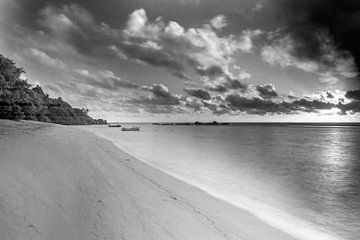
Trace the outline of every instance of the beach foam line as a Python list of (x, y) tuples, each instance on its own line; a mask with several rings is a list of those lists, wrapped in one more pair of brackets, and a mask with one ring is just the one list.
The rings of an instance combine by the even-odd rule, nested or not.
[(323, 230), (316, 229), (312, 224), (308, 223), (304, 220), (297, 218), (278, 209), (265, 204), (248, 196), (237, 194), (235, 198), (233, 192), (225, 194), (222, 190), (213, 189), (202, 182), (190, 178), (180, 174), (175, 173), (144, 160), (144, 156), (122, 145), (121, 141), (119, 141), (103, 134), (99, 134), (95, 131), (92, 131), (99, 136), (111, 141), (116, 146), (121, 150), (126, 152), (132, 155), (142, 162), (162, 171), (165, 172), (175, 178), (198, 188), (204, 191), (210, 195), (249, 212), (255, 216), (260, 220), (277, 229), (292, 236), (297, 239), (302, 240), (345, 240), (333, 233), (328, 233)]
[[(262, 203), (249, 197), (243, 196), (237, 193), (235, 197), (224, 194), (219, 194), (219, 192), (212, 189), (207, 186), (200, 184), (195, 184), (195, 185), (209, 194), (242, 209), (246, 210), (254, 215), (259, 219), (273, 227), (278, 229), (300, 240), (344, 240), (333, 233), (327, 233), (323, 230), (319, 230), (315, 228), (309, 223), (304, 220), (297, 218), (286, 213), (278, 209)], [(184, 180), (186, 179), (180, 179), (190, 184), (194, 184), (189, 181)]]

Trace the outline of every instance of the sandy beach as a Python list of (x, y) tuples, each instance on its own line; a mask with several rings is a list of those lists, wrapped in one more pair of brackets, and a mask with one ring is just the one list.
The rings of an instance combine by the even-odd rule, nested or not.
[(0, 120), (0, 227), (1, 239), (72, 239), (123, 239), (136, 240), (153, 239), (157, 240), (166, 239), (206, 239), (289, 240), (294, 238), (264, 223), (248, 212), (213, 197), (204, 192), (161, 171), (145, 164), (117, 148), (109, 141), (96, 136), (91, 133), (74, 128), (50, 124), (31, 122), (17, 122)]

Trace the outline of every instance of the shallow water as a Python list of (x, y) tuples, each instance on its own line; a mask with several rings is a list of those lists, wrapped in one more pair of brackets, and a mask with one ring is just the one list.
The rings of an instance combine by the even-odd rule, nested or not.
[(273, 124), (237, 124), (226, 126), (155, 126), (144, 123), (140, 132), (123, 132), (116, 128), (109, 128), (105, 126), (90, 126), (84, 127), (104, 137), (110, 139), (121, 148), (143, 161), (167, 172), (237, 206), (244, 208), (270, 224), (287, 232), (300, 239), (360, 239), (360, 144), (360, 126), (337, 126)]

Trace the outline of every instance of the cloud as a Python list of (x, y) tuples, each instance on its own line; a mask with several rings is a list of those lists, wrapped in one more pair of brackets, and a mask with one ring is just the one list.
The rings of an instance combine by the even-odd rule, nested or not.
[(225, 68), (221, 66), (217, 65), (213, 65), (206, 68), (198, 68), (196, 69), (198, 73), (202, 76), (203, 76), (203, 80), (205, 84), (205, 86), (208, 90), (216, 92), (227, 92), (227, 91), (232, 89), (233, 90), (239, 89), (242, 91), (246, 91), (248, 87), (247, 84), (243, 83), (239, 80), (234, 77), (232, 73), (231, 73)]
[(232, 110), (236, 110), (250, 114), (257, 114), (261, 115), (270, 114), (295, 114), (299, 112), (317, 112), (320, 110), (326, 110), (338, 107), (336, 105), (328, 102), (316, 100), (311, 100), (301, 99), (291, 102), (284, 101), (276, 102), (269, 100), (259, 98), (255, 97), (249, 98), (244, 97), (237, 94), (230, 94), (225, 99), (229, 104), (229, 105)]
[(250, 52), (252, 51), (254, 47), (253, 43), (253, 39), (263, 33), (261, 30), (252, 30), (248, 29), (243, 31), (242, 32), (242, 36), (241, 34), (240, 40), (238, 44), (239, 49), (240, 49), (244, 52)]
[(235, 53), (243, 50), (248, 51), (249, 46), (245, 46), (248, 42), (250, 32), (246, 32), (243, 37), (236, 37), (232, 35), (227, 35), (221, 36), (215, 31), (220, 31), (226, 24), (225, 16), (219, 15), (212, 19), (210, 24), (205, 24), (200, 27), (186, 29), (178, 23), (174, 21), (165, 22), (160, 16), (151, 22), (144, 9), (138, 9), (134, 11), (129, 15), (125, 28), (121, 29), (112, 28), (107, 24), (102, 22), (98, 23), (91, 14), (80, 6), (75, 4), (70, 4), (59, 7), (55, 7), (49, 6), (42, 10), (38, 23), (43, 29), (45, 35), (51, 36), (50, 38), (59, 40), (65, 42), (79, 53), (88, 56), (96, 57), (101, 56), (110, 56), (117, 57), (121, 59), (130, 59), (140, 63), (146, 64), (158, 67), (163, 67), (180, 79), (186, 79), (185, 68), (207, 67), (216, 63), (221, 62), (228, 65), (233, 59)]
[(121, 30), (115, 29), (102, 22), (98, 23), (90, 13), (79, 5), (75, 4), (68, 4), (57, 7), (50, 5), (42, 9), (40, 13), (40, 17), (37, 22), (43, 34), (49, 41), (52, 39), (56, 42), (60, 42), (67, 47), (70, 48), (77, 53), (87, 56), (91, 56), (96, 57), (113, 54), (116, 43), (121, 42)]
[[(211, 101), (219, 102), (216, 98), (212, 99), (210, 93), (202, 89), (189, 88), (183, 90), (191, 96), (191, 97), (173, 94), (165, 85), (161, 84), (154, 84), (151, 86), (142, 86), (141, 89), (146, 92), (150, 92), (151, 95), (128, 99), (126, 103), (130, 104), (138, 108), (150, 113), (187, 113), (202, 112), (206, 109), (211, 109), (212, 112), (218, 114), (225, 114), (224, 108), (227, 108), (224, 106), (218, 106)], [(212, 109), (209, 105), (214, 106)], [(205, 100), (211, 100), (209, 102), (203, 100)]]
[[(354, 63), (354, 59), (349, 55), (336, 49), (334, 44), (326, 33), (322, 32), (318, 32), (318, 43), (319, 45), (317, 51), (320, 51), (316, 57), (307, 56), (311, 53), (306, 53), (308, 45), (306, 43), (298, 42), (296, 38), (284, 30), (270, 35), (271, 43), (264, 46), (261, 50), (261, 55), (263, 60), (273, 66), (277, 65), (283, 68), (288, 67), (295, 67), (306, 72), (316, 73), (320, 82), (331, 84), (337, 83), (339, 77), (342, 78), (353, 78), (357, 76), (356, 67)], [(287, 34), (284, 37), (283, 34)]]
[(328, 72), (324, 73), (321, 73), (319, 77), (319, 81), (324, 83), (333, 84), (337, 83), (338, 82), (338, 78), (332, 75), (332, 73)]
[(209, 82), (205, 85), (208, 90), (221, 93), (227, 92), (231, 90), (239, 90), (242, 92), (246, 92), (248, 89), (248, 85), (243, 83), (240, 81), (236, 79), (229, 78), (225, 78), (225, 80), (221, 80), (216, 82)]
[(59, 12), (60, 13), (56, 13), (54, 12), (55, 8), (47, 7), (42, 10), (40, 14), (42, 17), (41, 21), (39, 21), (40, 26), (42, 26), (53, 31), (60, 32), (64, 32), (71, 29), (71, 28), (75, 28), (75, 26), (73, 22), (64, 14)]
[(315, 112), (318, 110), (324, 110), (331, 109), (336, 107), (336, 105), (325, 101), (315, 100), (299, 99), (301, 100), (297, 100), (291, 103), (292, 105), (293, 110), (308, 112)]
[(201, 26), (185, 28), (175, 21), (164, 21), (160, 16), (150, 21), (145, 10), (141, 8), (133, 11), (129, 16), (124, 29), (114, 28), (103, 22), (98, 22), (87, 10), (76, 4), (68, 4), (57, 7), (49, 5), (42, 9), (36, 22), (40, 29), (27, 40), (35, 46), (52, 41), (52, 45), (47, 44), (43, 46), (54, 52), (60, 52), (94, 58), (105, 57), (117, 58), (123, 60), (132, 60), (139, 63), (164, 68), (179, 79), (190, 80), (186, 73), (190, 69), (205, 68), (220, 63), (224, 66), (231, 64), (238, 52), (249, 52), (253, 49), (252, 39), (259, 34), (259, 30), (246, 30), (236, 35), (218, 33), (227, 25), (225, 15), (217, 15), (208, 22)]
[(194, 110), (199, 108), (194, 105), (195, 103), (188, 100), (184, 97), (180, 95), (173, 94), (165, 85), (161, 84), (154, 84), (151, 86), (142, 86), (141, 89), (145, 92), (150, 92), (151, 94), (147, 96), (142, 96), (134, 98), (127, 99), (124, 104), (129, 104), (134, 107), (142, 110), (149, 113), (163, 113), (167, 114), (176, 113), (184, 113), (189, 112), (188, 109), (189, 108)]
[(215, 29), (219, 29), (221, 30), (223, 28), (227, 26), (227, 21), (225, 16), (223, 15), (218, 15), (216, 16), (209, 21), (210, 25)]
[(202, 101), (202, 102), (204, 106), (205, 107), (210, 110), (213, 114), (218, 115), (231, 114), (231, 110), (228, 106), (224, 104), (224, 100), (221, 96), (220, 98), (222, 99), (216, 98), (214, 99), (210, 102)]
[(192, 81), (190, 77), (186, 74), (182, 72), (173, 72), (172, 74), (178, 78), (184, 80), (190, 81), (190, 82)]
[[(154, 26), (144, 30), (146, 23), (147, 25), (148, 19), (146, 13), (144, 9), (138, 9), (130, 14), (127, 23), (125, 31), (124, 29), (125, 34), (134, 37), (147, 37), (147, 35), (151, 34), (152, 31), (159, 31), (159, 30), (155, 24)], [(153, 30), (150, 29), (153, 28)]]
[(360, 101), (360, 90), (349, 90), (351, 91), (347, 91), (345, 95), (345, 97), (349, 99), (356, 100)]
[(201, 89), (191, 88), (185, 88), (184, 90), (188, 95), (201, 99), (206, 100), (210, 100), (211, 98), (211, 96), (209, 92), (205, 90)]
[(260, 95), (263, 99), (268, 99), (277, 98), (279, 96), (273, 84), (265, 84), (263, 85), (258, 85), (256, 88)]
[(90, 73), (88, 70), (84, 69), (77, 69), (73, 72), (77, 75), (75, 76), (81, 77), (85, 80), (87, 84), (105, 89), (107, 90), (116, 91), (122, 88), (137, 89), (139, 88), (139, 86), (127, 80), (124, 80), (114, 74), (112, 71), (106, 70), (99, 71), (95, 73)]
[[(244, 31), (243, 36), (237, 37), (231, 35), (221, 36), (216, 32), (226, 26), (226, 20), (224, 16), (219, 15), (212, 19), (209, 24), (205, 24), (201, 27), (184, 29), (179, 23), (173, 21), (165, 22), (160, 16), (153, 21), (149, 21), (144, 9), (138, 9), (130, 14), (126, 27), (123, 31), (124, 36), (126, 39), (124, 46), (131, 49), (125, 49), (125, 54), (131, 58), (140, 60), (153, 65), (159, 66), (163, 65), (172, 72), (178, 73), (183, 71), (186, 65), (196, 70), (198, 68), (204, 68), (221, 63), (225, 65), (233, 61), (234, 53), (241, 51), (250, 51), (252, 47), (251, 42), (251, 38), (257, 35), (259, 31)], [(158, 59), (167, 59), (159, 64), (154, 64), (152, 57)], [(144, 48), (144, 44), (151, 42), (157, 48)], [(149, 51), (154, 51), (158, 51), (156, 57), (155, 54), (147, 55)], [(171, 61), (177, 64), (169, 65), (165, 64)]]
[(219, 77), (224, 75), (224, 71), (222, 67), (218, 65), (213, 65), (206, 68), (201, 68), (199, 67), (196, 69), (198, 73), (202, 76), (206, 76), (210, 78), (211, 79), (215, 79), (213, 78)]
[(330, 92), (326, 92), (326, 98), (333, 99), (335, 96)]
[[(131, 104), (147, 112), (154, 113), (185, 113), (210, 111), (216, 115), (230, 114), (231, 115), (243, 113), (258, 115), (291, 114), (297, 114), (302, 112), (311, 113), (320, 113), (324, 111), (335, 109), (340, 109), (340, 114), (355, 113), (360, 112), (360, 101), (356, 100), (344, 103), (339, 98), (341, 94), (336, 93), (336, 97), (330, 92), (319, 93), (315, 96), (310, 96), (302, 98), (282, 98), (276, 91), (275, 87), (270, 84), (251, 86), (249, 90), (246, 94), (241, 94), (234, 92), (225, 95), (211, 96), (209, 92), (201, 89), (184, 89), (190, 96), (196, 98), (191, 98), (171, 93), (165, 85), (161, 84), (155, 84), (151, 86), (143, 86), (142, 89), (146, 92), (151, 92), (151, 95), (129, 99), (126, 103)], [(258, 91), (259, 96), (252, 92), (252, 90)], [(351, 92), (348, 96), (352, 96)]]
[(260, 3), (256, 3), (252, 9), (252, 10), (256, 12), (260, 12), (264, 7), (264, 5)]
[(180, 103), (180, 96), (178, 96), (170, 92), (168, 88), (165, 85), (161, 84), (154, 84), (150, 87), (146, 86), (142, 86), (141, 89), (145, 91), (148, 91), (152, 93), (152, 96), (142, 97), (141, 97), (137, 99), (132, 99), (130, 102), (137, 104), (150, 105), (165, 105), (163, 106), (170, 105), (179, 105)]
[(252, 74), (247, 71), (242, 70), (238, 75), (238, 78), (241, 80), (250, 79), (252, 76)]
[(286, 113), (288, 114), (291, 113), (291, 108), (290, 108), (288, 103), (284, 102), (280, 103), (276, 103), (270, 100), (264, 100), (256, 97), (252, 98), (249, 98), (243, 97), (237, 94), (231, 94), (227, 96), (225, 100), (229, 103), (229, 106), (232, 110), (236, 110), (250, 114), (255, 114), (264, 115), (270, 113), (272, 114), (277, 113), (277, 114)]
[(157, 97), (168, 98), (173, 98), (174, 96), (165, 85), (161, 84), (155, 84), (150, 88), (152, 93)]
[(198, 4), (204, 0), (177, 0), (181, 3), (184, 4)]
[(306, 72), (316, 72), (319, 67), (317, 61), (301, 60), (297, 59), (292, 53), (295, 47), (294, 48), (295, 42), (291, 37), (292, 36), (288, 35), (282, 38), (274, 40), (272, 44), (264, 46), (261, 51), (261, 55), (263, 60), (268, 63), (272, 66), (278, 65), (281, 67), (287, 67), (292, 66), (300, 69)]
[(28, 48), (23, 50), (22, 55), (24, 57), (31, 60), (31, 61), (35, 61), (36, 63), (46, 67), (49, 67), (55, 69), (64, 69), (66, 66), (64, 62), (57, 58), (52, 57), (50, 56), (45, 52), (35, 48)]
[[(260, 51), (262, 59), (271, 65), (283, 68), (292, 67), (298, 68), (306, 72), (315, 73), (321, 82), (332, 84), (344, 78), (355, 78), (357, 74), (357, 56), (347, 46), (343, 46), (330, 27), (308, 25), (307, 16), (303, 16), (295, 9), (296, 20), (287, 19), (286, 15), (292, 11), (280, 12), (279, 17), (285, 19), (283, 27), (265, 34), (264, 30), (248, 29), (235, 33), (229, 34), (234, 26), (232, 15), (217, 15), (200, 25), (191, 26), (182, 24), (173, 20), (160, 17), (150, 18), (144, 9), (137, 9), (130, 14), (124, 27), (113, 27), (103, 22), (98, 13), (87, 11), (78, 4), (47, 4), (40, 13), (33, 12), (38, 18), (23, 35), (24, 49), (34, 49), (25, 51), (22, 56), (48, 67), (66, 68), (64, 56), (77, 57), (71, 59), (83, 61), (87, 64), (104, 60), (106, 64), (113, 60), (129, 61), (162, 68), (190, 85), (185, 88), (185, 96), (173, 93), (164, 84), (155, 84), (148, 86), (140, 86), (119, 76), (108, 70), (94, 70), (78, 69), (65, 74), (78, 81), (61, 88), (65, 94), (80, 95), (90, 98), (103, 96), (99, 100), (107, 106), (115, 106), (153, 113), (184, 113), (210, 111), (216, 114), (236, 114), (243, 112), (254, 114), (295, 114), (301, 112), (316, 112), (337, 107), (344, 114), (358, 111), (359, 100), (354, 93), (348, 93), (344, 101), (340, 101), (339, 94), (322, 92), (320, 97), (287, 97), (278, 93), (274, 85), (266, 84), (256, 86), (242, 80), (251, 78), (252, 74), (236, 65), (236, 60), (244, 54)], [(264, 5), (251, 3), (252, 10), (264, 13), (271, 4)], [(289, 4), (282, 0), (274, 0), (274, 4)], [(307, 0), (298, 0), (306, 5), (312, 3)], [(309, 30), (311, 36), (304, 30)], [(75, 67), (82, 69), (83, 65)], [(305, 31), (303, 38), (301, 32)]]
[[(360, 64), (360, 49), (358, 44), (360, 37), (356, 12), (360, 11), (360, 6), (356, 0), (343, 1), (323, 0), (319, 1), (305, 0), (294, 1), (280, 0), (273, 0), (272, 5), (279, 19), (283, 24), (282, 30), (276, 32), (281, 35), (274, 38), (280, 39), (285, 37), (287, 39), (284, 43), (290, 44), (291, 48), (285, 49), (287, 54), (291, 56), (295, 61), (294, 66), (298, 66), (305, 63), (318, 64), (316, 72), (321, 73), (331, 72), (332, 77), (337, 75), (342, 78), (357, 78)], [(333, 77), (329, 83), (336, 81)], [(266, 48), (268, 53), (272, 49)], [(287, 45), (279, 43), (282, 47)], [(280, 46), (278, 42), (275, 46)], [(276, 51), (281, 53), (282, 51)]]
[(186, 98), (185, 97), (184, 102), (185, 102), (184, 107), (188, 108), (186, 109), (190, 109), (194, 112), (198, 112), (197, 113), (203, 112), (203, 108), (204, 106), (203, 102), (199, 101), (198, 99)]
[(84, 69), (75, 69), (74, 72), (80, 76), (83, 77), (92, 79), (96, 79), (97, 77), (97, 76), (89, 72), (88, 70)]
[(122, 45), (122, 52), (130, 59), (136, 60), (141, 62), (147, 64), (158, 67), (162, 67), (167, 68), (170, 72), (181, 73), (184, 69), (183, 63), (177, 60), (170, 55), (165, 52), (161, 49), (149, 48), (142, 45), (125, 42)]
[(341, 113), (345, 115), (349, 113), (352, 114), (360, 113), (360, 102), (359, 100), (355, 100), (348, 103), (344, 104), (340, 102), (338, 105), (338, 107), (341, 111)]

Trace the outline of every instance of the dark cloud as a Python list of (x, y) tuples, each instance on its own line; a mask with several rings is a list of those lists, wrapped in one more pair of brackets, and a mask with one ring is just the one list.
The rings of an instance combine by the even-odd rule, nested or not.
[(335, 104), (323, 101), (318, 100), (314, 100), (300, 99), (301, 100), (297, 100), (291, 103), (291, 108), (294, 110), (308, 112), (316, 112), (319, 110), (324, 110), (331, 109), (338, 106)]
[(360, 102), (360, 90), (349, 90), (351, 91), (347, 91), (345, 95), (345, 97), (351, 99), (355, 100), (359, 100)]
[(198, 113), (203, 111), (203, 107), (204, 107), (203, 103), (195, 100), (193, 99), (185, 99), (185, 107), (191, 109), (195, 112), (199, 112)]
[(230, 90), (239, 90), (242, 92), (246, 92), (248, 89), (248, 85), (243, 83), (240, 81), (236, 79), (228, 78), (226, 78), (225, 81), (217, 84), (212, 84), (209, 86), (207, 86), (207, 89), (211, 91), (222, 93), (224, 93)]
[[(359, 24), (360, 2), (357, 0), (308, 0), (275, 0), (271, 2), (275, 5), (278, 16), (286, 28), (286, 32), (291, 35), (292, 39), (295, 41), (292, 55), (301, 60), (315, 61), (331, 68), (335, 68), (339, 58), (344, 59), (348, 59), (353, 56), (358, 70), (360, 66), (360, 47), (358, 43), (360, 42), (360, 31)], [(329, 56), (329, 44), (337, 50), (337, 57)]]
[(352, 113), (360, 113), (360, 90), (351, 90), (346, 92), (345, 97), (352, 100), (351, 102), (347, 103), (342, 103), (345, 101), (340, 101), (338, 104), (338, 108), (341, 109), (341, 110), (343, 114)]
[(287, 98), (291, 100), (293, 100), (297, 99), (297, 97), (292, 95), (287, 95)]
[(256, 86), (256, 90), (258, 91), (260, 96), (265, 99), (277, 98), (279, 96), (273, 84), (263, 84), (265, 85), (260, 85)]
[(268, 113), (274, 114), (275, 113), (279, 114), (284, 113), (292, 113), (291, 104), (286, 102), (276, 103), (270, 100), (262, 100), (264, 99), (253, 97), (255, 98), (248, 98), (235, 94), (231, 94), (227, 96), (225, 100), (229, 103), (230, 108), (233, 110), (237, 110), (242, 112), (246, 112), (250, 114), (255, 114), (264, 115)]
[[(164, 67), (168, 69), (175, 74), (174, 75), (178, 77), (181, 75), (179, 75), (184, 69), (183, 64), (167, 53), (160, 49), (154, 49), (142, 46), (138, 44), (128, 43), (126, 42), (121, 44), (120, 48), (121, 48), (123, 53), (129, 58), (135, 60), (139, 60), (147, 64), (154, 66), (160, 67)], [(181, 76), (185, 78), (185, 75)]]
[(166, 86), (162, 84), (155, 84), (150, 87), (144, 86), (140, 89), (147, 91), (150, 91), (152, 94), (152, 96), (143, 97), (137, 98), (133, 98), (127, 102), (132, 103), (138, 105), (158, 105), (167, 106), (176, 105), (180, 105), (180, 96), (178, 96), (170, 92)]
[(211, 96), (209, 92), (205, 90), (201, 89), (191, 88), (187, 88), (183, 90), (188, 94), (188, 95), (193, 96), (200, 99), (206, 100), (210, 100), (211, 98)]
[(218, 65), (213, 65), (207, 68), (197, 68), (196, 70), (201, 76), (206, 77), (207, 89), (211, 91), (222, 93), (226, 92), (231, 89), (235, 90), (238, 89), (245, 91), (248, 89), (248, 85), (231, 76), (231, 74), (225, 71), (224, 71), (223, 67), (222, 67)]
[[(152, 91), (153, 95), (145, 97), (143, 96), (137, 98), (133, 98), (126, 101), (127, 104), (129, 104), (135, 108), (144, 110), (149, 113), (160, 114), (164, 114), (185, 113), (186, 109), (182, 108), (180, 100), (182, 98), (171, 93), (167, 94), (161, 90), (156, 87)], [(190, 106), (190, 102), (187, 107), (195, 109), (198, 108), (194, 104)]]
[(337, 107), (342, 111), (342, 114), (346, 115), (348, 113), (352, 114), (356, 113), (360, 113), (360, 101), (358, 100), (354, 100), (356, 101), (352, 101), (346, 104), (344, 104), (340, 102)]
[(196, 71), (202, 76), (206, 76), (210, 78), (215, 78), (223, 75), (224, 73), (224, 72), (221, 66), (215, 65), (214, 65), (207, 68), (199, 68), (201, 67), (196, 68)]
[(242, 92), (246, 92), (248, 89), (248, 85), (244, 83), (243, 83), (237, 79), (234, 79), (227, 76), (224, 81), (221, 82), (216, 84), (210, 84), (210, 86), (206, 86), (208, 90), (220, 93), (224, 93), (230, 90), (239, 90)]
[(330, 92), (326, 92), (326, 97), (330, 99), (334, 99), (334, 95)]
[(153, 94), (157, 97), (164, 98), (170, 98), (174, 97), (174, 94), (173, 94), (169, 91), (167, 87), (162, 84), (154, 84), (153, 86), (152, 84), (151, 90)]
[(243, 83), (237, 79), (227, 78), (227, 80), (224, 85), (224, 86), (229, 88), (232, 89), (239, 89), (244, 90), (244, 91), (248, 89), (248, 85)]
[(213, 113), (217, 115), (222, 115), (231, 113), (231, 109), (227, 106), (223, 104), (219, 104), (219, 105), (212, 103), (210, 103), (203, 101), (204, 106), (209, 109)]
[(208, 87), (209, 90), (212, 91), (222, 93), (224, 93), (229, 90), (223, 85), (219, 84), (217, 85)]
[(249, 98), (244, 97), (237, 94), (231, 94), (226, 97), (225, 101), (228, 103), (231, 109), (249, 113), (250, 114), (258, 114), (262, 115), (269, 114), (293, 114), (299, 112), (317, 112), (320, 110), (333, 109), (331, 108), (337, 107), (337, 105), (327, 102), (316, 100), (310, 100), (302, 99), (291, 102), (282, 101), (280, 102), (276, 102), (269, 100), (265, 100), (257, 97)]
[(49, 35), (56, 39), (60, 39), (68, 44), (75, 49), (77, 52), (87, 56), (103, 56), (108, 53), (107, 48), (121, 41), (121, 31), (112, 28), (108, 25), (102, 22), (98, 23), (95, 19), (92, 14), (91, 14), (81, 6), (76, 4), (70, 4), (57, 7), (49, 5), (41, 9), (36, 22), (38, 25), (36, 30), (41, 29), (44, 33)]

